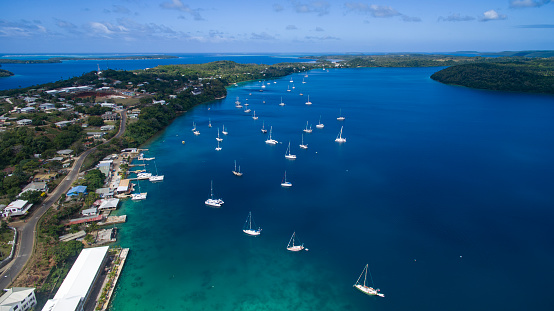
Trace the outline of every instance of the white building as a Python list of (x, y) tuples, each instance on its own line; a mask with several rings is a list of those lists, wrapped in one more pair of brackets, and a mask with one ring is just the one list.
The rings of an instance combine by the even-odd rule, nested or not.
[(19, 125), (29, 125), (33, 122), (32, 121), (31, 119), (22, 119), (15, 122)]
[(41, 311), (83, 311), (85, 304), (98, 277), (101, 273), (107, 257), (109, 246), (83, 249), (64, 280), (53, 299), (48, 300)]
[(25, 311), (29, 310), (37, 304), (36, 298), (34, 292), (36, 288), (20, 287), (14, 287), (7, 290), (0, 298), (0, 311)]
[(6, 206), (2, 212), (2, 217), (16, 216), (20, 216), (25, 214), (30, 208), (33, 205), (26, 200), (17, 200), (12, 202), (7, 206)]

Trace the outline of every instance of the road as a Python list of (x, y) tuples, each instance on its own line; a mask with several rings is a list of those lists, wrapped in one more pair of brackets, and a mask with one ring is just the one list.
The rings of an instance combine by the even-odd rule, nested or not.
[[(73, 183), (77, 178), (80, 170), (84, 161), (89, 154), (96, 150), (95, 147), (84, 152), (76, 158), (72, 167), (69, 173), (53, 192), (49, 194), (48, 198), (43, 202), (41, 206), (36, 209), (23, 225), (17, 228), (19, 235), (17, 243), (15, 257), (10, 264), (8, 264), (0, 276), (0, 288), (6, 289), (19, 274), (23, 269), (32, 255), (35, 241), (36, 226), (41, 217), (45, 214), (52, 205), (59, 200), (60, 196), (68, 191)], [(117, 138), (122, 136), (126, 127), (126, 112), (120, 112), (121, 120), (119, 132), (112, 138)]]

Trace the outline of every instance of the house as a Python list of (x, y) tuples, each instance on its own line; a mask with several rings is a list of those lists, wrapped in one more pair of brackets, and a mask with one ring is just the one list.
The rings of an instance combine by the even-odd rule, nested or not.
[(67, 196), (76, 196), (80, 194), (81, 193), (86, 194), (87, 192), (86, 193), (87, 186), (76, 186), (72, 188), (67, 192)]
[(20, 196), (24, 193), (28, 191), (35, 191), (46, 192), (48, 191), (48, 187), (46, 182), (35, 182), (33, 181), (23, 188), (22, 192), (18, 195)]
[(103, 102), (105, 103), (101, 103), (100, 106), (102, 107), (115, 108), (116, 106), (116, 104), (115, 103), (111, 103)]
[(52, 158), (47, 160), (48, 161), (62, 161), (65, 159), (62, 157), (56, 157)]
[(37, 303), (34, 291), (35, 291), (35, 288), (23, 287), (15, 287), (4, 290), (6, 291), (0, 298), (0, 310), (13, 311), (26, 311), (32, 309)]
[(115, 125), (105, 125), (101, 127), (100, 126), (100, 130), (105, 131), (110, 131), (115, 129)]
[(61, 150), (57, 151), (57, 154), (61, 156), (70, 156), (73, 152), (73, 150), (71, 149), (63, 149), (65, 150)]
[(101, 116), (104, 121), (114, 121), (119, 119), (119, 114), (117, 113), (111, 112), (113, 111), (109, 111), (101, 115)]
[(33, 122), (32, 121), (31, 119), (22, 119), (15, 122), (19, 125), (29, 125)]
[(41, 174), (36, 174), (33, 178), (34, 181), (37, 182), (49, 182), (56, 178), (58, 175), (58, 173), (43, 173)]
[(155, 104), (166, 105), (166, 101), (164, 100), (155, 100), (151, 103)]
[(97, 188), (95, 192), (102, 198), (108, 198), (113, 197), (113, 190), (109, 188)]
[(112, 159), (108, 161), (100, 161), (100, 162), (97, 166), (97, 168), (107, 177), (105, 178), (110, 178), (111, 176)]
[(103, 132), (89, 132), (88, 131), (87, 136), (95, 138), (101, 138), (106, 134)]
[(120, 200), (116, 198), (113, 198), (109, 199), (105, 199), (101, 200), (101, 202), (98, 208), (98, 210), (115, 209), (116, 209)]
[(33, 204), (27, 202), (29, 201), (25, 200), (17, 200), (12, 202), (6, 206), (2, 212), (2, 217), (16, 216), (20, 216), (26, 214)]
[(33, 107), (25, 107), (20, 109), (20, 113), (32, 113), (36, 112), (36, 109)]
[(39, 105), (39, 109), (44, 110), (50, 110), (55, 109), (55, 105), (51, 103), (44, 103)]
[(75, 122), (72, 121), (59, 121), (61, 122), (56, 122), (55, 124), (58, 128), (62, 128), (72, 124)]
[(91, 207), (91, 208), (83, 210), (81, 212), (83, 216), (96, 216), (98, 211), (98, 208), (96, 207)]

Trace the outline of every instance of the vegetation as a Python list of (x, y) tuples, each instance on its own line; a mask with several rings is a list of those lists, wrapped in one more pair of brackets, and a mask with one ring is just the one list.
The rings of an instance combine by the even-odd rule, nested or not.
[(29, 64), (52, 63), (61, 63), (62, 61), (77, 60), (122, 60), (145, 59), (165, 59), (178, 58), (177, 56), (167, 55), (136, 55), (138, 56), (106, 57), (58, 57), (46, 59), (0, 59), (0, 63), (9, 64)]
[(490, 63), (468, 64), (455, 66), (444, 69), (433, 74), (430, 78), (443, 83), (464, 86), (472, 88), (505, 91), (528, 92), (554, 94), (554, 58), (549, 59), (534, 59), (506, 62)]
[(0, 70), (0, 77), (7, 77), (15, 75), (11, 72), (7, 70), (1, 69)]
[(0, 224), (0, 261), (3, 260), (9, 256), (11, 252), (13, 245), (9, 243), (12, 242), (14, 238), (14, 232), (8, 226), (7, 222), (5, 221), (1, 221)]

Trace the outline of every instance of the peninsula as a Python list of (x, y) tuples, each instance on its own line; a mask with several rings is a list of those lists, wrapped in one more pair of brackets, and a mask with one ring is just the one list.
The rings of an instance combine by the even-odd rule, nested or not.
[(56, 57), (45, 59), (20, 59), (0, 58), (0, 64), (29, 64), (52, 63), (61, 63), (62, 61), (81, 60), (127, 60), (150, 59), (169, 59), (178, 58), (177, 56), (169, 55), (133, 55), (131, 56), (125, 56), (117, 57), (119, 56), (101, 57)]

